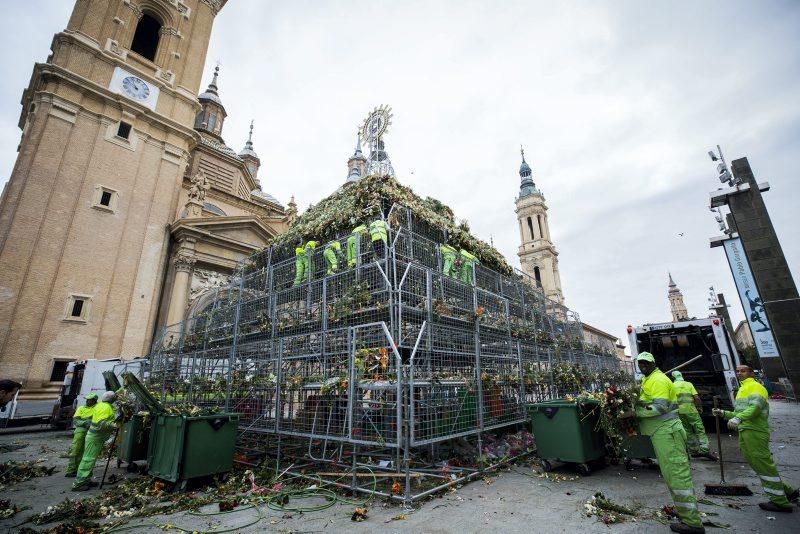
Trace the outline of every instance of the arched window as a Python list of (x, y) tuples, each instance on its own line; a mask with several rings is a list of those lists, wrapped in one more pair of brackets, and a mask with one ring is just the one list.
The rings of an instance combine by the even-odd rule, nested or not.
[(160, 38), (160, 32), (162, 25), (158, 20), (148, 13), (144, 13), (138, 23), (136, 28), (131, 46), (132, 51), (149, 60), (154, 62)]
[(534, 268), (534, 276), (536, 280), (539, 287), (541, 287), (541, 276), (540, 269), (537, 265)]
[(205, 111), (201, 111), (197, 116), (195, 123), (195, 128), (201, 128), (203, 123), (205, 113), (203, 112)]
[(539, 228), (540, 234), (542, 238), (545, 238), (542, 225), (542, 219), (541, 215), (537, 215), (538, 226)]
[(211, 113), (207, 114), (207, 124), (206, 128), (209, 130), (213, 131), (214, 127), (216, 124), (216, 115)]
[(223, 210), (214, 204), (208, 203), (207, 202), (203, 204), (203, 209), (204, 209), (216, 215), (221, 216), (225, 216), (226, 214)]
[(531, 217), (527, 217), (527, 222), (529, 229), (530, 235), (532, 240), (535, 239), (534, 231)]

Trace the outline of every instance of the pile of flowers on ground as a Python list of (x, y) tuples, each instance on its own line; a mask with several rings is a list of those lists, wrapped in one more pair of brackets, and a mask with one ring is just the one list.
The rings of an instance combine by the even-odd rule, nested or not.
[(617, 504), (605, 497), (603, 493), (597, 491), (584, 505), (584, 509), (587, 517), (596, 517), (605, 524), (619, 523), (634, 517), (636, 513), (634, 509)]
[(25, 481), (31, 478), (49, 476), (55, 471), (55, 467), (46, 467), (42, 465), (38, 465), (38, 461), (23, 461), (21, 462), (10, 461), (0, 464), (0, 490), (7, 486)]

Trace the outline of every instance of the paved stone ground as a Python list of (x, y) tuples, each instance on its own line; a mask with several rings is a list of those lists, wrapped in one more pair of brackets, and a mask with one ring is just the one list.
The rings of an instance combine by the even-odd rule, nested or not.
[[(530, 467), (517, 466), (429, 500), (407, 513), (405, 520), (391, 520), (405, 511), (397, 506), (374, 502), (366, 521), (357, 524), (349, 519), (354, 506), (338, 504), (321, 512), (288, 514), (261, 508), (261, 521), (249, 527), (239, 529), (259, 517), (254, 509), (208, 518), (179, 514), (136, 520), (143, 526), (133, 532), (162, 531), (155, 526), (170, 523), (191, 530), (232, 529), (237, 532), (376, 532), (465, 533), (494, 531), (503, 532), (620, 532), (669, 532), (667, 527), (645, 516), (669, 502), (669, 494), (657, 470), (640, 467), (633, 471), (612, 465), (589, 476), (572, 480), (551, 480), (538, 477)], [(26, 448), (2, 454), (4, 460), (40, 459), (59, 468), (53, 476), (30, 480), (2, 490), (2, 497), (33, 508), (9, 520), (0, 521), (0, 531), (15, 532), (14, 526), (30, 515), (75, 494), (69, 491), (71, 480), (62, 477), (66, 460), (58, 456), (69, 447), (70, 434), (65, 432), (0, 435), (0, 443), (28, 443)], [(757, 478), (742, 460), (735, 435), (722, 434), (728, 482), (748, 484), (755, 493), (752, 497), (710, 497), (718, 506), (700, 505), (701, 511), (719, 514), (707, 518), (730, 526), (730, 532), (800, 533), (800, 509), (791, 514), (772, 514), (761, 511), (756, 504), (765, 499)], [(771, 402), (772, 450), (783, 478), (792, 485), (800, 485), (800, 405)], [(583, 505), (597, 490), (619, 504), (644, 506), (641, 516), (637, 521), (607, 526), (583, 514)], [(717, 464), (704, 460), (693, 461), (693, 477), (700, 494), (704, 484), (720, 482)], [(578, 476), (567, 467), (560, 467), (553, 472), (569, 477)], [(110, 471), (124, 476), (124, 469), (117, 470), (113, 461)], [(725, 532), (718, 528), (707, 528), (709, 532)], [(712, 449), (716, 444), (715, 436), (711, 434)], [(97, 494), (95, 490), (81, 495)]]

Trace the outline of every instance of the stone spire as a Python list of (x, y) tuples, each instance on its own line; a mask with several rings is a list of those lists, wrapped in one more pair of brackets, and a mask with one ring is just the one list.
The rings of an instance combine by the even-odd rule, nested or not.
[(539, 192), (536, 188), (532, 178), (532, 170), (525, 159), (523, 146), (520, 147), (522, 160), (519, 171), (521, 181), (520, 192), (520, 198), (534, 194), (538, 194)]
[(297, 217), (297, 207), (294, 196), (292, 195), (290, 200), (287, 205), (285, 212), (285, 219), (287, 223), (291, 224)]
[(202, 108), (195, 121), (195, 129), (211, 134), (221, 140), (222, 127), (227, 114), (219, 96), (218, 87), (219, 66), (216, 66), (212, 80), (205, 91), (197, 96)]
[(683, 296), (680, 290), (679, 290), (670, 273), (668, 273), (669, 278), (668, 291), (668, 298), (672, 315), (673, 322), (682, 321), (688, 319), (688, 312), (683, 300)]
[(357, 141), (354, 154), (349, 158), (347, 163), (348, 169), (348, 175), (345, 183), (352, 183), (358, 181), (363, 177), (366, 170), (367, 161), (366, 157), (362, 153), (360, 132), (357, 137)]
[(253, 134), (254, 122), (255, 121), (251, 120), (249, 131), (248, 139), (246, 142), (245, 146), (239, 154), (239, 156), (245, 163), (253, 178), (257, 180), (257, 174), (261, 164), (260, 159), (254, 150), (252, 138)]

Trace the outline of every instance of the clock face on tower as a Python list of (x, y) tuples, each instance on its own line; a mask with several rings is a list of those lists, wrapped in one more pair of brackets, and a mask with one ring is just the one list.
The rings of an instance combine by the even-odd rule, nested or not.
[(126, 95), (133, 99), (142, 101), (147, 99), (150, 94), (150, 88), (146, 82), (135, 76), (127, 76), (122, 81), (122, 89), (125, 95)]

